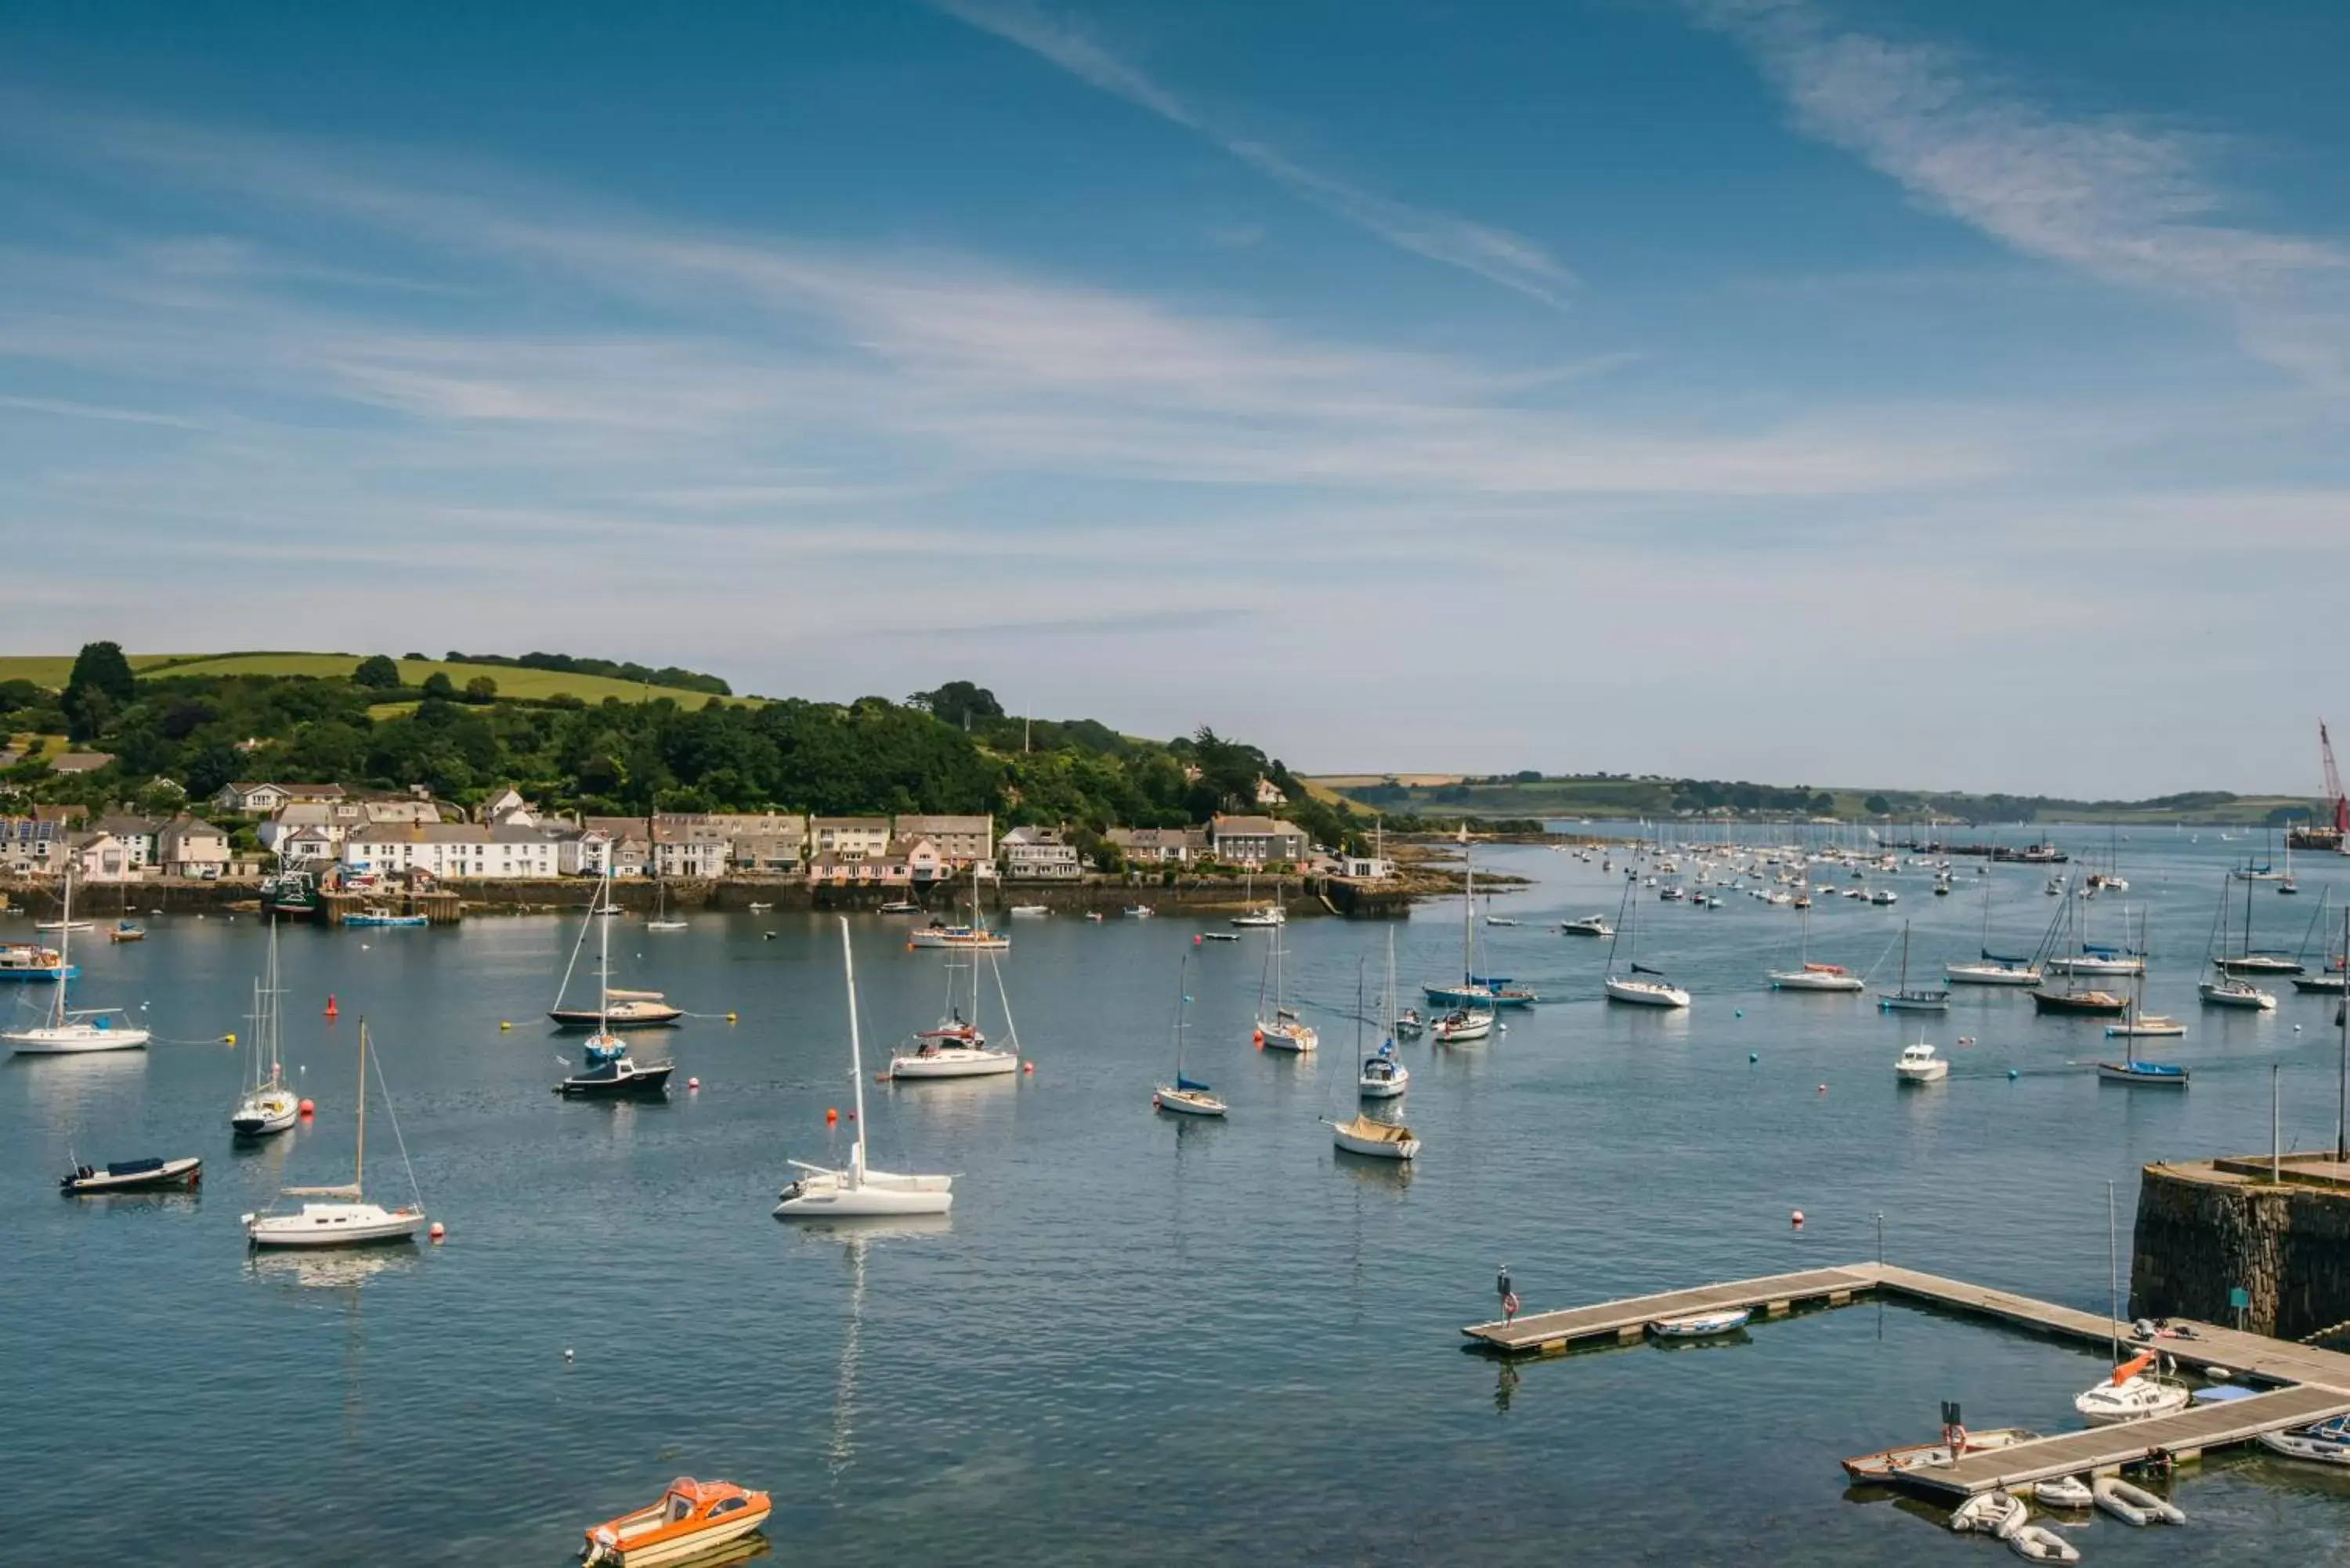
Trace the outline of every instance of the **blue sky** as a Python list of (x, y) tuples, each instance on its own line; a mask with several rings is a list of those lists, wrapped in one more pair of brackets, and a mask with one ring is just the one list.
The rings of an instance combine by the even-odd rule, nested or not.
[(2314, 722), (2339, 704), (2350, 646), (2349, 16), (2324, 6), (1689, 0), (1139, 5), (875, 0), (789, 6), (125, 5), (0, 10), (0, 507), (15, 571), (0, 646), (46, 652), (106, 635), (134, 648), (555, 649), (713, 668), (749, 691), (841, 698), (975, 678), (1014, 706), (1168, 734), (1206, 721), (1315, 770), (1545, 767), (2136, 795), (2187, 787), (2314, 788)]

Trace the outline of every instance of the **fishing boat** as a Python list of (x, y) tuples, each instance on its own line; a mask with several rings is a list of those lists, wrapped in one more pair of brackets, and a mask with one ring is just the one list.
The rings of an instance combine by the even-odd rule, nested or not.
[[(555, 1087), (555, 1092), (566, 1098), (665, 1098), (667, 1082), (674, 1071), (674, 1062), (665, 1060), (640, 1064), (634, 1062), (627, 1044), (616, 1035), (600, 1032), (583, 1043), (583, 1058), (579, 1070), (568, 1074)], [(557, 1056), (567, 1069), (571, 1064)]]
[(2287, 1457), (2337, 1466), (2350, 1466), (2350, 1417), (2340, 1417), (2314, 1425), (2286, 1431), (2261, 1433), (2258, 1441), (2272, 1451)]
[(363, 1188), (366, 1122), (369, 1030), (363, 1019), (359, 1029), (359, 1078), (356, 1096), (358, 1129), (353, 1179), (348, 1185), (281, 1189), (280, 1197), (305, 1199), (296, 1212), (246, 1213), (240, 1220), (251, 1248), (322, 1248), (411, 1241), (427, 1220), (411, 1167), (408, 1170), (413, 1202), (390, 1210), (366, 1199)]
[(1318, 1032), (1303, 1023), (1297, 1012), (1287, 1005), (1285, 992), (1285, 952), (1280, 929), (1276, 927), (1268, 946), (1261, 977), (1253, 1043), (1261, 1049), (1294, 1054), (1310, 1053), (1318, 1047)]
[(1561, 936), (1570, 936), (1606, 939), (1614, 937), (1615, 928), (1604, 914), (1595, 914), (1562, 921), (1559, 929)]
[(162, 1190), (200, 1186), (202, 1161), (197, 1156), (176, 1158), (151, 1158), (110, 1163), (101, 1168), (79, 1163), (59, 1181), (59, 1191), (69, 1196), (87, 1196), (111, 1193)]
[(951, 1209), (952, 1176), (900, 1174), (874, 1169), (866, 1164), (867, 1123), (853, 959), (847, 919), (839, 916), (850, 1040), (855, 1135), (847, 1168), (838, 1170), (793, 1159), (789, 1163), (802, 1174), (781, 1190), (774, 1214), (780, 1219), (795, 1220), (946, 1214)]
[(2078, 1563), (2082, 1559), (2081, 1552), (2053, 1529), (2039, 1524), (2027, 1522), (2018, 1528), (2006, 1538), (2011, 1551), (2028, 1562), (2064, 1564)]
[(2099, 1476), (2092, 1481), (2095, 1506), (2128, 1524), (2141, 1527), (2157, 1523), (2181, 1525), (2188, 1520), (2184, 1511), (2159, 1496), (2116, 1476)]
[(45, 1022), (33, 1027), (0, 1033), (0, 1038), (19, 1055), (72, 1055), (145, 1048), (151, 1037), (150, 1030), (116, 1022), (121, 1009), (74, 1009), (69, 1006), (69, 977), (78, 972), (69, 962), (73, 875), (69, 866), (66, 874), (63, 896), (68, 924), (61, 933), (56, 965), (57, 984)]
[(2183, 1088), (2188, 1085), (2189, 1075), (2189, 1069), (2180, 1065), (2154, 1063), (2133, 1058), (2123, 1062), (2100, 1061), (2096, 1065), (2100, 1081), (2154, 1086)]
[(263, 881), (260, 893), (264, 912), (276, 919), (289, 920), (312, 919), (319, 910), (319, 889), (317, 877), (307, 869), (286, 868), (282, 867), (277, 873)]
[[(1627, 882), (1625, 901), (1619, 909), (1617, 936), (1611, 940), (1607, 973), (1603, 981), (1604, 993), (1610, 1002), (1629, 1005), (1683, 1010), (1690, 1005), (1690, 992), (1672, 985), (1662, 971), (1641, 965), (1637, 960), (1637, 907), (1630, 898), (1630, 886)], [(1619, 974), (1616, 967), (1617, 948), (1628, 940), (1626, 971)]]
[(1213, 1096), (1209, 1084), (1188, 1079), (1184, 1071), (1188, 1002), (1188, 951), (1179, 968), (1179, 992), (1175, 1023), (1175, 1069), (1171, 1084), (1159, 1085), (1154, 1089), (1153, 1106), (1159, 1110), (1173, 1114), (1220, 1118), (1227, 1114), (1227, 1103)]
[[(995, 981), (1014, 1044), (1010, 1049), (990, 1047), (981, 1027), (980, 954), (975, 953), (966, 961), (948, 963), (946, 1015), (935, 1028), (916, 1033), (910, 1049), (894, 1053), (884, 1076), (892, 1081), (923, 1081), (1004, 1075), (1018, 1072), (1020, 1054), (1000, 971), (990, 953), (986, 962)], [(959, 970), (970, 972), (969, 1012), (966, 1016), (956, 1002), (956, 974)]]
[(2029, 1521), (2029, 1505), (2021, 1498), (2002, 1489), (1970, 1496), (1952, 1511), (1947, 1523), (1952, 1532), (1987, 1533), (1999, 1540), (2005, 1540)]
[(1948, 1076), (1950, 1062), (1937, 1054), (1933, 1045), (1921, 1040), (1904, 1048), (1896, 1062), (1897, 1077), (1902, 1084), (1925, 1084), (1941, 1081)]
[(381, 906), (367, 906), (359, 912), (343, 915), (340, 923), (346, 927), (359, 928), (413, 929), (429, 926), (429, 918), (423, 914), (400, 914)]
[(1667, 1340), (1688, 1340), (1717, 1337), (1733, 1333), (1745, 1326), (1752, 1317), (1749, 1309), (1730, 1309), (1656, 1320), (1646, 1324), (1647, 1332), (1656, 1338)]
[(230, 1116), (232, 1129), (237, 1137), (249, 1138), (265, 1137), (291, 1129), (298, 1120), (299, 1098), (284, 1078), (280, 1047), (280, 1024), (283, 992), (279, 986), (277, 926), (274, 918), (270, 922), (265, 976), (255, 982), (249, 1060), (251, 1073)]
[(1914, 1471), (1947, 1468), (1965, 1457), (2002, 1449), (2039, 1438), (2039, 1432), (2021, 1428), (2006, 1428), (1972, 1431), (1953, 1424), (1946, 1426), (1941, 1441), (1893, 1448), (1842, 1460), (1841, 1467), (1853, 1481), (1864, 1483), (1894, 1481)]
[(1907, 978), (1910, 942), (1910, 925), (1905, 920), (1902, 942), (1902, 955), (1897, 989), (1888, 992), (1878, 992), (1877, 999), (1879, 1011), (1944, 1012), (1950, 1007), (1950, 992), (1947, 988), (1908, 987)]
[(581, 1555), (582, 1568), (651, 1568), (698, 1556), (753, 1532), (770, 1516), (772, 1505), (768, 1493), (746, 1490), (728, 1481), (699, 1481), (682, 1476), (671, 1481), (660, 1501), (588, 1529)]
[[(601, 876), (560, 981), (554, 1003), (546, 1016), (562, 1030), (590, 1030), (601, 1037), (618, 1031), (671, 1027), (684, 1016), (684, 1011), (667, 1002), (662, 992), (610, 986), (609, 920), (617, 907), (611, 902), (612, 873), (608, 864)], [(597, 1005), (585, 1008), (565, 1007), (564, 999), (590, 929), (599, 933)]]
[[(1382, 1040), (1374, 1054), (1361, 1057), (1362, 1064), (1357, 1081), (1358, 1097), (1366, 1099), (1389, 1099), (1402, 1096), (1408, 1088), (1411, 1074), (1398, 1054), (1393, 1022), (1397, 1014), (1396, 970), (1393, 930), (1388, 933), (1387, 970), (1381, 1000)], [(1357, 1053), (1360, 1057), (1359, 1007)]]

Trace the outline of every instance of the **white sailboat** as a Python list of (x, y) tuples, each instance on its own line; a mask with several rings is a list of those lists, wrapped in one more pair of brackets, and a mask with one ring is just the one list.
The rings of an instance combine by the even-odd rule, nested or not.
[[(427, 1221), (410, 1167), (412, 1203), (390, 1210), (366, 1199), (363, 1189), (365, 1147), (369, 1030), (363, 1019), (359, 1029), (358, 1129), (353, 1180), (346, 1186), (293, 1187), (281, 1189), (281, 1196), (306, 1199), (296, 1213), (247, 1213), (240, 1218), (251, 1247), (325, 1248), (411, 1241)], [(401, 1150), (404, 1166), (407, 1160), (403, 1143)]]
[(1253, 870), (1244, 874), (1244, 901), (1249, 903), (1248, 912), (1232, 918), (1230, 923), (1236, 927), (1252, 928), (1270, 928), (1285, 924), (1285, 910), (1278, 897), (1273, 903), (1263, 906), (1255, 905), (1253, 896)]
[(1174, 1114), (1200, 1116), (1222, 1117), (1228, 1111), (1226, 1103), (1211, 1095), (1210, 1084), (1190, 1080), (1184, 1074), (1184, 1050), (1187, 1026), (1189, 952), (1185, 952), (1179, 969), (1179, 993), (1175, 1024), (1175, 1069), (1172, 1083), (1156, 1085), (1152, 1102), (1158, 1109)]
[(1865, 982), (1840, 965), (1809, 962), (1808, 959), (1809, 908), (1800, 913), (1798, 966), (1793, 970), (1767, 971), (1766, 978), (1773, 990), (1817, 992), (1859, 993), (1865, 990)]
[(656, 877), (656, 909), (652, 918), (646, 921), (644, 929), (649, 931), (674, 931), (689, 929), (690, 922), (682, 919), (670, 917), (667, 913), (665, 879)]
[(278, 984), (278, 939), (276, 919), (270, 920), (265, 978), (255, 981), (249, 1080), (230, 1117), (234, 1133), (244, 1137), (265, 1137), (292, 1128), (298, 1117), (299, 1097), (284, 1080), (280, 1050), (281, 998), (284, 993)]
[(847, 996), (856, 1133), (847, 1168), (833, 1169), (794, 1159), (788, 1162), (803, 1174), (782, 1190), (774, 1214), (789, 1220), (946, 1214), (952, 1205), (952, 1176), (900, 1174), (874, 1169), (867, 1164), (864, 1085), (849, 923), (843, 916), (838, 920), (843, 947), (845, 983)]
[(68, 1055), (145, 1048), (151, 1034), (147, 1029), (115, 1023), (120, 1009), (75, 1010), (68, 1006), (69, 979), (75, 972), (70, 958), (73, 875), (70, 864), (66, 870), (63, 896), (64, 918), (61, 924), (55, 988), (46, 1023), (30, 1028), (0, 1033), (0, 1042), (7, 1043), (17, 1055)]
[(1978, 960), (1945, 964), (1945, 976), (1950, 983), (1980, 986), (2037, 987), (2043, 975), (2040, 966), (2030, 958), (2020, 959), (1993, 953), (1988, 947), (1992, 878), (1986, 873), (1982, 878), (1984, 896), (1981, 939)]
[[(919, 1081), (1003, 1075), (1017, 1072), (1021, 1064), (1016, 1035), (1000, 971), (992, 953), (979, 949), (962, 963), (950, 963), (948, 974), (948, 1015), (934, 1028), (918, 1033), (909, 1047), (893, 1053), (887, 1076), (892, 1080)], [(979, 967), (983, 954), (995, 981), (1013, 1044), (1009, 1049), (990, 1046), (981, 1027), (981, 993)], [(967, 968), (971, 975), (970, 1009), (967, 1018), (954, 1003), (955, 971)]]
[[(2111, 1353), (2116, 1365), (2108, 1379), (2078, 1395), (2074, 1401), (2075, 1409), (2092, 1428), (2169, 1414), (2188, 1407), (2191, 1392), (2179, 1381), (2159, 1376), (2157, 1352), (2145, 1351), (2126, 1360), (2122, 1359), (2119, 1314), (2120, 1296), (2116, 1215), (2113, 1183), (2108, 1182), (2109, 1260), (2109, 1327)], [(2150, 1368), (2157, 1370), (2157, 1376), (2146, 1376)]]
[[(1628, 879), (1622, 906), (1619, 909), (1617, 936), (1611, 940), (1607, 973), (1602, 985), (1606, 995), (1610, 1002), (1631, 1005), (1683, 1010), (1690, 1005), (1690, 992), (1671, 984), (1661, 971), (1643, 966), (1637, 960), (1637, 907), (1631, 896), (1632, 887)], [(1620, 975), (1616, 971), (1617, 948), (1629, 937), (1627, 971)]]
[(1287, 1005), (1285, 996), (1285, 952), (1278, 923), (1273, 932), (1264, 967), (1270, 978), (1271, 1016), (1266, 1015), (1266, 982), (1262, 977), (1253, 1043), (1263, 1049), (1296, 1054), (1309, 1053), (1318, 1048), (1318, 1031), (1304, 1023), (1297, 1012)]
[[(1378, 1119), (1358, 1110), (1355, 1116), (1344, 1121), (1330, 1120), (1335, 1147), (1341, 1151), (1367, 1158), (1406, 1162), (1415, 1158), (1422, 1145), (1406, 1124)], [(1364, 1015), (1362, 977), (1359, 963), (1356, 1015), (1357, 1026), (1357, 1057), (1363, 1058), (1361, 1028)], [(1386, 1048), (1392, 1051), (1391, 1041)]]
[(1387, 971), (1382, 996), (1381, 1043), (1374, 1053), (1363, 1058), (1357, 1081), (1358, 1097), (1366, 1099), (1392, 1099), (1405, 1095), (1411, 1076), (1397, 1050), (1394, 1029), (1397, 1008), (1396, 971), (1393, 931), (1388, 933)]

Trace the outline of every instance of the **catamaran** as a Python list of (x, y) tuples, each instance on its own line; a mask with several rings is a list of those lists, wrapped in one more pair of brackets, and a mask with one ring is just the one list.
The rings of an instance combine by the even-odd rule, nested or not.
[(73, 878), (71, 866), (68, 866), (63, 894), (65, 919), (55, 968), (56, 984), (46, 1022), (40, 1025), (0, 1033), (0, 1041), (11, 1045), (17, 1055), (68, 1055), (145, 1048), (151, 1037), (151, 1031), (114, 1022), (121, 1009), (71, 1009), (68, 1004), (69, 978), (77, 972), (70, 961), (71, 919)]
[[(363, 1019), (359, 1031), (358, 1129), (353, 1180), (345, 1186), (285, 1188), (280, 1196), (306, 1199), (296, 1212), (247, 1213), (240, 1218), (250, 1246), (256, 1248), (283, 1247), (320, 1248), (410, 1241), (427, 1222), (411, 1166), (408, 1170), (413, 1201), (392, 1210), (367, 1200), (363, 1191), (369, 1031)], [(404, 1166), (408, 1160), (402, 1141), (401, 1151)]]
[(867, 1127), (853, 958), (847, 917), (838, 917), (847, 998), (856, 1132), (847, 1168), (834, 1169), (797, 1160), (788, 1162), (802, 1174), (782, 1190), (774, 1212), (777, 1218), (791, 1220), (946, 1214), (951, 1208), (953, 1177), (947, 1175), (908, 1175), (873, 1169), (866, 1162)]
[(244, 1138), (265, 1137), (290, 1129), (298, 1119), (299, 1097), (284, 1079), (280, 1048), (281, 999), (284, 994), (278, 983), (278, 939), (276, 919), (270, 919), (265, 978), (255, 981), (249, 1081), (233, 1110), (230, 1122), (234, 1134)]

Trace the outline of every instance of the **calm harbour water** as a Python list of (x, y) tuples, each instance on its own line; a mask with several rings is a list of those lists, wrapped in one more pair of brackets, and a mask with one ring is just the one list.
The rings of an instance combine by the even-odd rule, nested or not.
[[(1949, 1562), (1991, 1552), (1912, 1505), (1845, 1493), (1840, 1456), (1932, 1435), (1939, 1399), (1962, 1400), (1970, 1424), (2065, 1428), (2097, 1355), (1973, 1324), (1872, 1304), (1758, 1327), (1747, 1343), (1700, 1352), (1639, 1349), (1506, 1366), (1460, 1351), (1458, 1326), (1491, 1315), (1494, 1263), (1508, 1261), (1529, 1309), (1873, 1256), (1880, 1210), (1889, 1259), (2103, 1311), (2107, 1293), (2106, 1181), (2118, 1182), (2125, 1251), (2140, 1163), (2267, 1146), (2271, 1064), (2281, 1064), (2286, 1143), (2332, 1139), (2337, 1058), (2331, 1001), (2284, 993), (2268, 1016), (2199, 1009), (2192, 992), (2226, 864), (2259, 844), (2159, 832), (2119, 843), (2128, 907), (2153, 910), (2152, 1010), (2186, 1016), (2191, 1033), (2147, 1052), (2194, 1067), (2183, 1096), (2100, 1085), (2079, 1064), (2106, 1053), (2097, 1023), (2036, 1019), (2022, 995), (1968, 992), (1925, 1032), (1958, 1062), (1947, 1085), (1902, 1093), (1890, 1063), (1919, 1024), (1847, 998), (1770, 995), (1762, 971), (1792, 960), (1795, 916), (1733, 893), (1719, 911), (1644, 903), (1640, 951), (1697, 993), (1686, 1015), (1608, 1008), (1597, 999), (1607, 944), (1558, 937), (1558, 918), (1616, 909), (1621, 877), (1537, 847), (1481, 851), (1481, 863), (1538, 879), (1497, 902), (1521, 927), (1480, 929), (1490, 964), (1546, 997), (1482, 1047), (1408, 1046), (1417, 1169), (1343, 1161), (1316, 1116), (1351, 1112), (1356, 976), (1377, 992), (1389, 927), (1301, 919), (1287, 932), (1295, 986), (1326, 1047), (1301, 1063), (1248, 1048), (1265, 936), (1193, 949), (1197, 920), (1021, 922), (1003, 968), (1033, 1076), (868, 1090), (876, 1163), (958, 1172), (955, 1214), (921, 1229), (795, 1230), (769, 1218), (786, 1158), (845, 1153), (823, 1112), (850, 1103), (837, 938), (828, 917), (701, 915), (684, 933), (615, 930), (616, 965), (700, 1014), (666, 1042), (702, 1088), (640, 1107), (561, 1103), (545, 1006), (577, 928), (554, 919), (480, 919), (455, 931), (286, 931), (287, 1056), (320, 1108), (315, 1125), (248, 1152), (227, 1136), (241, 1054), (216, 1044), (0, 1067), (0, 1430), (9, 1433), (10, 1561), (173, 1564), (564, 1561), (584, 1524), (650, 1499), (673, 1473), (724, 1476), (774, 1491), (775, 1550), (842, 1563)], [(346, 1179), (356, 1021), (368, 1017), (440, 1246), (336, 1258), (248, 1261), (235, 1220), (283, 1183)], [(2093, 1564), (2345, 1561), (2350, 1479), (2240, 1452), (2180, 1480), (2189, 1529), (2137, 1532), (2103, 1519), (2073, 1533)], [(242, 1033), (263, 932), (254, 919), (163, 917), (140, 946), (84, 946), (83, 1002), (131, 1006), (167, 1041)], [(1972, 866), (1952, 898), (1906, 870), (1895, 909), (1823, 899), (1810, 955), (1865, 969), (1914, 920), (1916, 974), (1975, 951), (1984, 906)], [(940, 1012), (942, 956), (904, 950), (900, 922), (854, 919), (869, 1060)], [(202, 1153), (201, 1197), (68, 1202), (52, 1190), (72, 1146), (85, 1159)], [(1183, 951), (1193, 951), (1191, 1071), (1233, 1103), (1227, 1125), (1162, 1119), (1152, 1109)], [(1993, 869), (1992, 947), (2027, 951), (2054, 909), (2033, 868)], [(1393, 926), (1405, 985), (1458, 971), (1458, 900)], [(2294, 949), (2339, 861), (2309, 857), (2298, 900), (2255, 891), (2258, 943)], [(405, 1196), (390, 1126), (370, 1116), (370, 1193)], [(2103, 855), (2103, 828), (2055, 836)]]

